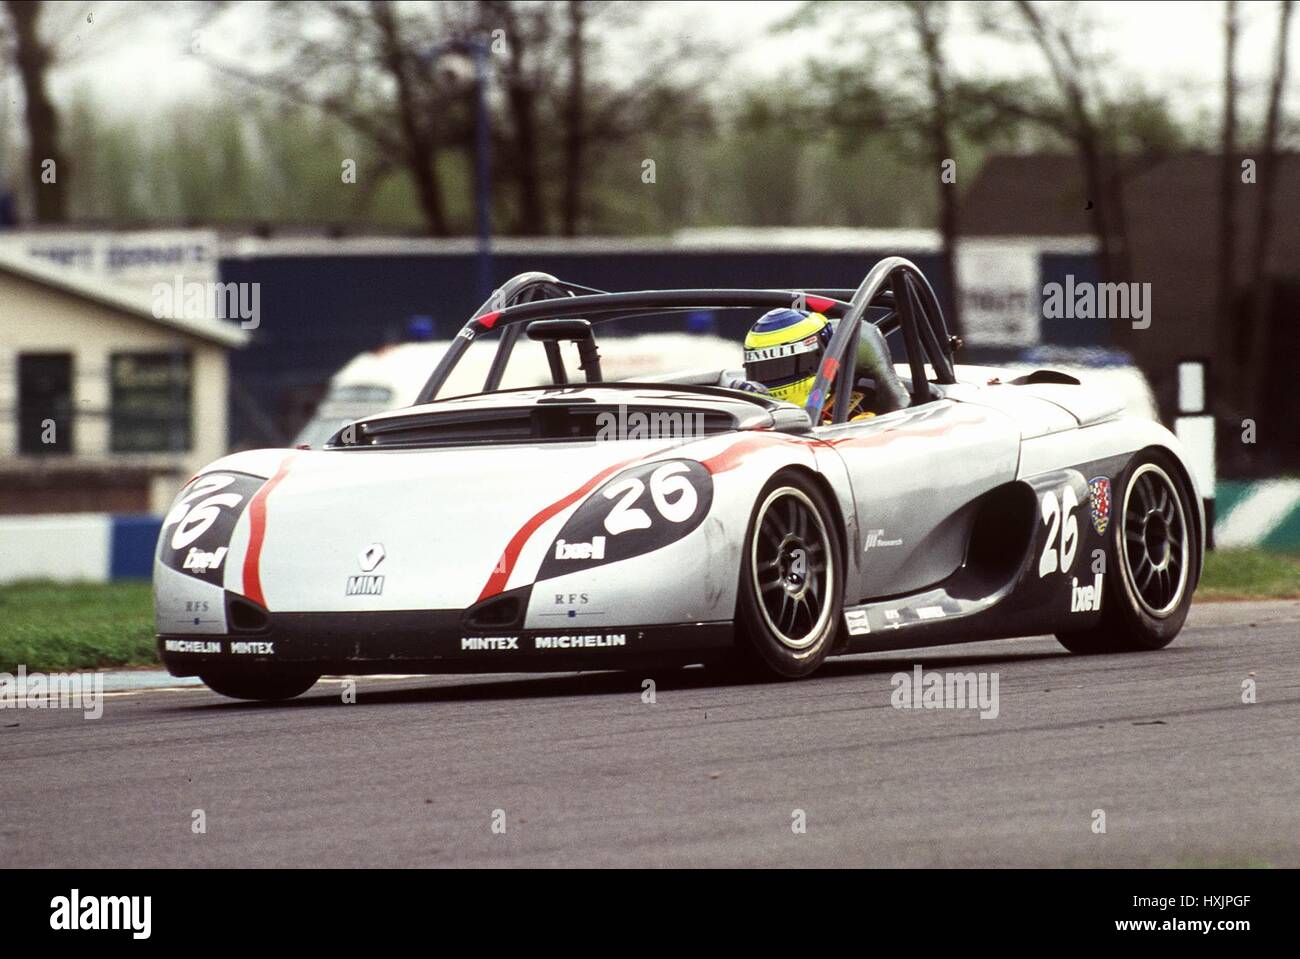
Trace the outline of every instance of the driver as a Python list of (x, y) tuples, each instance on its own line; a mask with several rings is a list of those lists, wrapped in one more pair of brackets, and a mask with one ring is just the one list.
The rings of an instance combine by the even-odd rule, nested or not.
[[(835, 327), (822, 313), (780, 308), (764, 313), (749, 331), (744, 342), (744, 377), (724, 384), (732, 388), (765, 393), (799, 406), (807, 404), (823, 356)], [(909, 398), (894, 370), (884, 338), (874, 324), (863, 319), (856, 375), (872, 378), (875, 385), (875, 398), (868, 409), (865, 393), (855, 389), (850, 402), (849, 419), (857, 419), (908, 406)], [(830, 421), (834, 406), (833, 389), (823, 406), (823, 421)]]

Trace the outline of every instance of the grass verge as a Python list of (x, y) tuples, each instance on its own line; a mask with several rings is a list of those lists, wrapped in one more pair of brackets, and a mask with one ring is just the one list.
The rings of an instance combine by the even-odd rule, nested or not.
[(0, 587), (0, 672), (13, 673), (21, 663), (29, 670), (47, 672), (99, 667), (154, 664), (158, 662), (154, 649), (154, 622), (150, 582), (130, 581), (102, 584), (41, 582), (19, 583)]
[(1204, 572), (1196, 595), (1199, 601), (1282, 599), (1300, 598), (1300, 556), (1252, 549), (1236, 549), (1207, 552)]

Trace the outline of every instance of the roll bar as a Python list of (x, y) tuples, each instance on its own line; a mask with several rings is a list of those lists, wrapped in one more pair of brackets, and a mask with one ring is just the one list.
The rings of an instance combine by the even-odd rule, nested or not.
[[(913, 404), (931, 398), (925, 367), (928, 361), (939, 383), (955, 383), (952, 355), (961, 342), (949, 334), (937, 299), (927, 279), (915, 265), (902, 257), (891, 257), (876, 263), (857, 289), (779, 290), (715, 289), (646, 291), (611, 293), (563, 281), (541, 272), (522, 273), (505, 282), (475, 313), (454, 338), (416, 400), (416, 405), (434, 401), (458, 361), (475, 339), (499, 327), (502, 335), (484, 383), (484, 393), (498, 390), (518, 337), (533, 320), (580, 317), (594, 322), (706, 309), (772, 308), (798, 306), (854, 322), (838, 322), (805, 407), (813, 423), (819, 423), (827, 394), (837, 377), (855, 383), (860, 323), (869, 307), (887, 311), (876, 323), (885, 336), (901, 326), (911, 371)], [(847, 420), (851, 390), (838, 390), (831, 422)]]
[[(888, 304), (892, 311), (877, 324), (885, 335), (901, 326), (911, 374), (913, 405), (932, 398), (924, 365), (929, 361), (940, 384), (956, 383), (952, 355), (961, 343), (948, 333), (936, 296), (924, 274), (910, 261), (901, 257), (889, 257), (876, 264), (855, 291), (827, 349), (805, 407), (813, 424), (819, 423), (826, 398), (835, 379), (843, 372), (847, 383), (855, 383), (861, 320), (869, 306)], [(847, 421), (852, 390), (845, 388), (836, 392), (832, 423)]]

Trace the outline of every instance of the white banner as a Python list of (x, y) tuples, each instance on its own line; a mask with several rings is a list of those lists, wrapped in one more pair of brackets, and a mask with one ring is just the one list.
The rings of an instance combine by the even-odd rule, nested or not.
[(973, 346), (1003, 346), (1024, 347), (1040, 343), (1040, 276), (1038, 247), (1024, 243), (1008, 243), (1003, 240), (962, 240), (958, 247), (957, 270), (961, 296), (961, 314), (965, 340)]
[(174, 230), (123, 232), (95, 231), (43, 231), (0, 233), (0, 250), (69, 268), (120, 285), (148, 291), (157, 282), (172, 283), (178, 275), (188, 282), (208, 283), (218, 281), (218, 244), (216, 232), (207, 230)]

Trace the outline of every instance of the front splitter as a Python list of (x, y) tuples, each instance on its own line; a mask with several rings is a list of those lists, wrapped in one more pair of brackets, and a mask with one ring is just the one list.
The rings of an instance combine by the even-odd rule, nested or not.
[(460, 614), (440, 610), (372, 613), (272, 613), (270, 627), (260, 632), (210, 636), (158, 634), (158, 654), (169, 672), (178, 676), (197, 675), (206, 671), (254, 670), (277, 666), (310, 667), (324, 674), (531, 672), (626, 668), (642, 664), (666, 664), (701, 661), (731, 648), (734, 634), (732, 622), (697, 622), (619, 627), (574, 627), (568, 630), (468, 629), (459, 622)]

